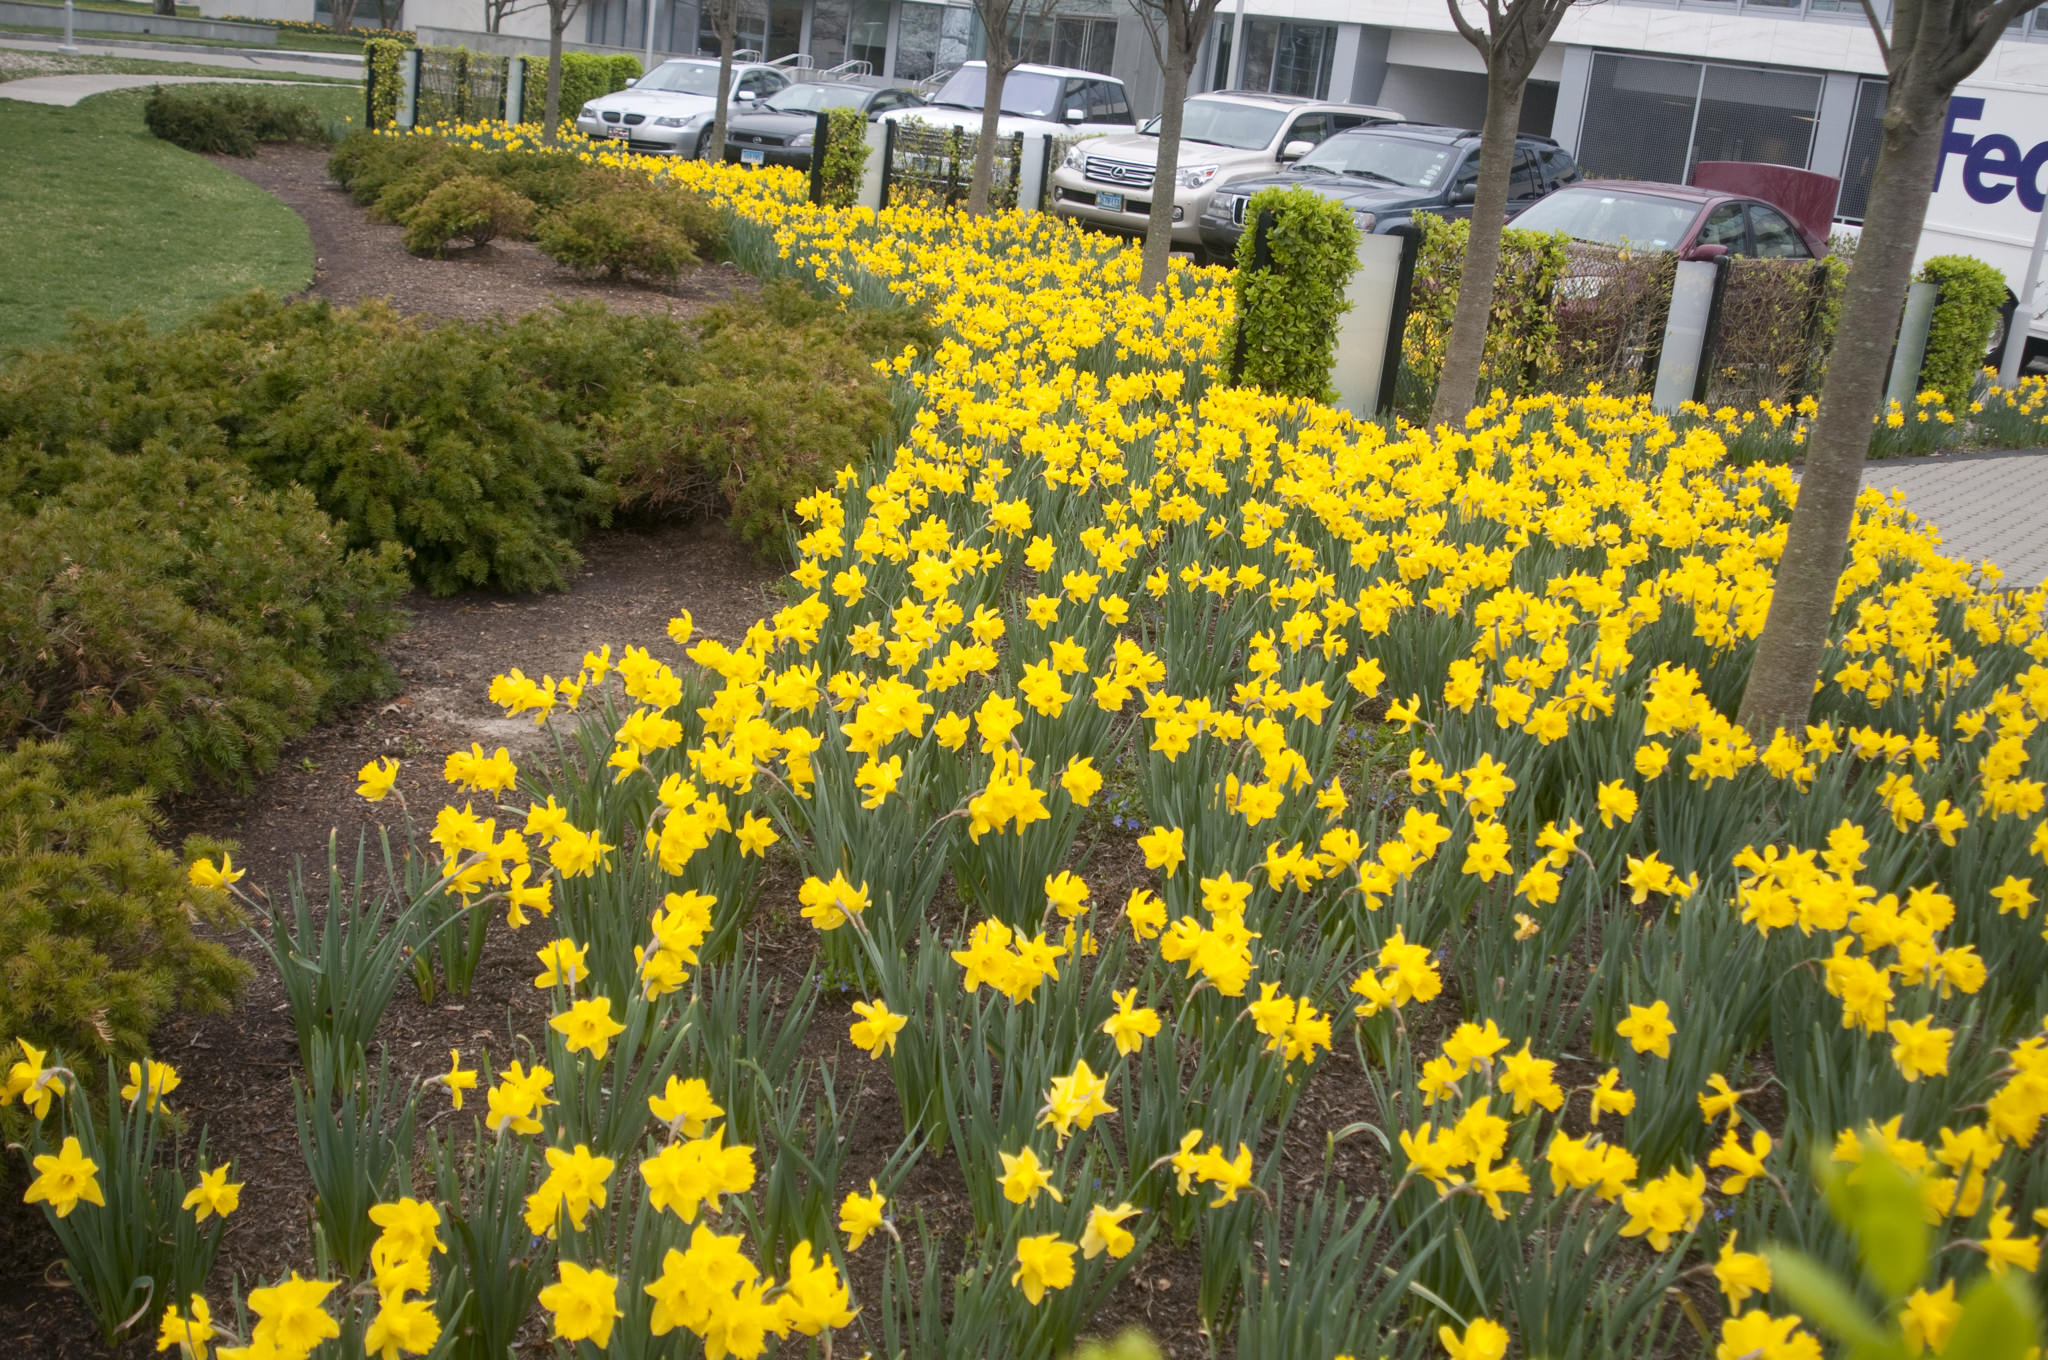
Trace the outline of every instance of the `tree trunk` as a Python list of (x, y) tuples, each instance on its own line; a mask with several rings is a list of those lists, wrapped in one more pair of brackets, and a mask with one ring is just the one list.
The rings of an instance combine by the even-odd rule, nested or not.
[(1167, 279), (1172, 240), (1173, 212), (1183, 117), (1192, 56), (1183, 32), (1170, 32), (1166, 60), (1162, 63), (1163, 95), (1153, 196), (1144, 240), (1139, 287), (1146, 295), (1155, 292)]
[(1490, 72), (1476, 191), (1456, 305), (1430, 417), (1431, 424), (1461, 427), (1477, 396), (1492, 305), (1515, 146), (1527, 75)]
[[(1008, 72), (1007, 66), (999, 68), (992, 58), (987, 67), (981, 129), (976, 150), (966, 209), (972, 215), (989, 215), (992, 189), (994, 160), (997, 145), (1001, 98)], [(995, 38), (992, 34), (989, 45), (991, 55), (996, 49)]]
[[(331, 20), (333, 32), (346, 35), (354, 26), (354, 18), (357, 7), (356, 0), (333, 0)], [(157, 13), (175, 14), (175, 0), (168, 0), (169, 8), (165, 8), (166, 0), (159, 0)]]
[(153, 12), (156, 16), (171, 18), (176, 17), (176, 0), (154, 0)]
[(543, 144), (553, 146), (558, 140), (561, 115), (560, 104), (563, 69), (563, 37), (567, 17), (565, 8), (558, 3), (550, 3), (550, 34), (543, 118)]
[(1847, 543), (1874, 421), (1883, 409), (1885, 387), (1940, 151), (1948, 94), (1894, 85), (1868, 201), (1884, 210), (1869, 213), (1847, 280), (1817, 417), (1809, 435), (1796, 505), (1774, 579), (1772, 600), (1742, 699), (1740, 721), (1760, 739), (1778, 730), (1797, 731), (1807, 723), (1826, 650)]
[(718, 17), (718, 31), (721, 49), (716, 103), (706, 160), (722, 160), (732, 87), (732, 71), (738, 24), (740, 0), (726, 0)]

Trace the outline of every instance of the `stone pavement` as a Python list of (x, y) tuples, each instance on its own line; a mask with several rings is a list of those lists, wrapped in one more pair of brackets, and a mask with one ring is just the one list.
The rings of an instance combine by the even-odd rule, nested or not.
[(236, 84), (295, 87), (314, 82), (245, 79), (209, 76), (88, 74), (73, 74), (24, 78), (0, 83), (0, 98), (63, 107), (74, 106), (84, 98), (120, 89), (187, 83)]
[(1989, 561), (2001, 568), (2007, 585), (2032, 587), (2048, 577), (2048, 449), (1961, 456), (1889, 459), (1865, 466), (1863, 486), (1904, 492), (1907, 507), (1939, 530), (1944, 554), (1975, 562)]

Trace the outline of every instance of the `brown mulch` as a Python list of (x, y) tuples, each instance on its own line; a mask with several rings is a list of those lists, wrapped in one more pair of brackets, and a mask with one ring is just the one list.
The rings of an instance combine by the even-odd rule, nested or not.
[(347, 305), (382, 297), (403, 313), (472, 320), (494, 315), (518, 316), (557, 301), (594, 301), (618, 312), (686, 317), (715, 304), (757, 294), (758, 281), (729, 263), (703, 264), (666, 286), (623, 284), (587, 279), (547, 258), (529, 241), (498, 241), (431, 260), (406, 253), (399, 226), (373, 221), (327, 173), (328, 152), (320, 148), (268, 144), (253, 158), (214, 156), (208, 159), (277, 196), (306, 220), (316, 258), (315, 279), (307, 294)]

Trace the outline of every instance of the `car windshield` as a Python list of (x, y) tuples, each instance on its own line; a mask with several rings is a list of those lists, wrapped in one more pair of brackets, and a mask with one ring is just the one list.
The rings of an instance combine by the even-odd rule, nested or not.
[[(1000, 108), (1001, 113), (1039, 119), (1053, 119), (1058, 105), (1061, 81), (1057, 76), (1034, 72), (1012, 71), (1004, 82)], [(948, 80), (931, 102), (936, 105), (975, 110), (983, 109), (985, 98), (986, 68), (981, 66), (963, 66)]]
[(812, 83), (794, 84), (763, 102), (757, 107), (778, 112), (815, 112), (831, 108), (858, 107), (870, 92), (864, 88)]
[(1298, 168), (1341, 173), (1418, 188), (1433, 188), (1441, 181), (1452, 161), (1452, 151), (1441, 144), (1381, 135), (1334, 135), (1295, 163)]
[[(1183, 140), (1248, 150), (1260, 149), (1269, 145), (1285, 117), (1281, 111), (1224, 100), (1198, 98), (1187, 101), (1184, 107), (1181, 135)], [(1157, 119), (1148, 123), (1144, 135), (1159, 136)]]
[(689, 61), (670, 61), (664, 63), (634, 84), (633, 90), (683, 93), (715, 97), (717, 92), (718, 64)]
[(1612, 247), (1630, 246), (1663, 252), (1682, 246), (1700, 207), (1695, 202), (1646, 194), (1602, 189), (1571, 188), (1558, 191), (1535, 203), (1516, 218), (1517, 229), (1565, 233), (1575, 239)]

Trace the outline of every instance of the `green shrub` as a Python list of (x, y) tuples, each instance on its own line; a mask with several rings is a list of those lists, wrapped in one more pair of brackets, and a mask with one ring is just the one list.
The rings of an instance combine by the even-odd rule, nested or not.
[(439, 256), (452, 241), (460, 239), (478, 247), (500, 236), (522, 237), (530, 227), (534, 213), (533, 204), (500, 181), (466, 173), (439, 185), (404, 215), (404, 244), (409, 252)]
[(853, 313), (813, 297), (786, 279), (767, 288), (761, 307), (722, 306), (705, 317), (694, 373), (684, 380), (649, 384), (630, 406), (601, 422), (604, 474), (619, 488), (622, 509), (674, 517), (711, 513), (725, 515), (748, 542), (764, 550), (780, 550), (793, 503), (828, 483), (841, 465), (863, 462), (877, 443), (892, 437), (889, 386), (872, 368), (874, 358), (913, 344), (928, 347), (933, 339), (928, 322), (908, 311)]
[(422, 175), (431, 179), (419, 196), (445, 179), (475, 168), (489, 158), (435, 136), (389, 137), (360, 131), (345, 138), (329, 159), (328, 172), (349, 191), (357, 204), (374, 205), (395, 183)]
[(616, 280), (632, 273), (653, 280), (670, 280), (719, 245), (724, 227), (716, 210), (705, 199), (672, 186), (633, 177), (609, 175), (591, 180), (591, 189), (542, 221), (534, 236), (542, 251), (559, 262), (581, 271), (603, 272)]
[(544, 212), (557, 209), (581, 192), (592, 176), (602, 172), (576, 157), (540, 152), (507, 152), (484, 157), (480, 170), (493, 176)]
[[(1567, 263), (1565, 236), (1505, 228), (1502, 234), (1500, 259), (1482, 366), (1481, 391), (1497, 386), (1513, 393), (1533, 388), (1560, 369), (1559, 340), (1554, 294)], [(1422, 231), (1404, 340), (1404, 357), (1420, 384), (1433, 392), (1443, 361), (1443, 346), (1453, 318), (1471, 224), (1423, 213), (1416, 220)]]
[[(69, 443), (62, 459), (37, 462), (34, 493), (18, 482), (0, 516), (0, 558), (10, 565), (0, 583), (0, 742), (48, 732), (66, 735), (72, 774), (93, 787), (183, 789), (205, 780), (245, 787), (289, 742), (338, 705), (387, 690), (392, 677), (376, 646), (397, 631), (405, 573), (395, 545), (353, 554), (304, 488), (263, 489), (215, 436), (151, 440), (123, 455), (100, 443)], [(18, 435), (8, 451), (28, 446)]]
[[(572, 121), (585, 102), (624, 88), (628, 78), (637, 79), (641, 72), (639, 61), (633, 58), (572, 52), (563, 52), (559, 115), (565, 121)], [(523, 98), (523, 122), (541, 123), (545, 112), (547, 64), (543, 59), (528, 62)]]
[(1952, 412), (1967, 410), (2007, 290), (2004, 275), (1993, 266), (1969, 256), (1951, 255), (1928, 258), (1919, 269), (1918, 279), (1938, 285), (1939, 299), (1933, 316), (1919, 380), (1920, 389), (1940, 391)]
[(153, 135), (190, 151), (251, 157), (259, 144), (292, 142), (315, 143), (327, 141), (326, 127), (319, 114), (306, 104), (230, 90), (185, 90), (167, 86), (154, 86), (144, 107), (145, 124)]
[(194, 935), (195, 918), (224, 923), (219, 895), (190, 890), (180, 861), (154, 842), (155, 816), (146, 794), (99, 795), (80, 792), (64, 779), (68, 756), (59, 743), (27, 742), (0, 756), (0, 1032), (61, 1051), (86, 1074), (97, 1066), (87, 1055), (133, 1056), (143, 1051), (157, 1022), (173, 1007), (204, 1011), (224, 1010), (249, 970), (224, 948)]
[(402, 86), (401, 64), (407, 43), (395, 39), (377, 38), (365, 42), (365, 70), (369, 91), (369, 128), (373, 130), (389, 127), (395, 123)]
[(823, 155), (820, 179), (821, 196), (826, 205), (843, 208), (852, 207), (857, 201), (870, 149), (866, 141), (867, 121), (858, 108), (835, 108), (828, 112), (828, 130), (826, 146), (814, 153)]
[(1304, 188), (1260, 190), (1245, 207), (1248, 229), (1268, 209), (1276, 220), (1265, 238), (1270, 267), (1254, 268), (1256, 230), (1247, 229), (1238, 245), (1234, 319), (1223, 338), (1224, 353), (1232, 357), (1233, 379), (1271, 393), (1326, 400), (1332, 395), (1328, 378), (1334, 363), (1338, 319), (1349, 307), (1345, 289), (1356, 267), (1358, 228), (1347, 209)]

